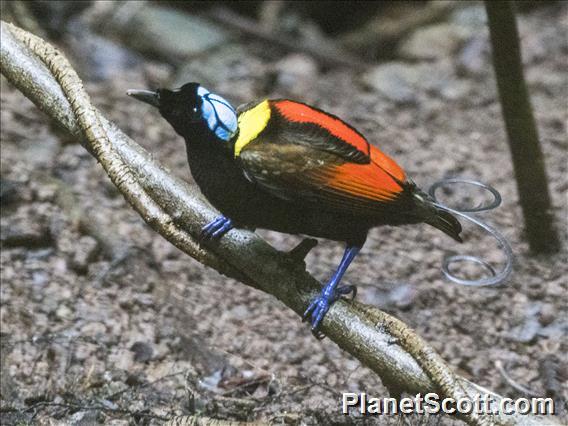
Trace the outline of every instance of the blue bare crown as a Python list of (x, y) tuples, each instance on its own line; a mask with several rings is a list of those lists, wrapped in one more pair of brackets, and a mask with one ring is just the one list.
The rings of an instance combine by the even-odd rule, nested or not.
[(237, 113), (230, 103), (220, 96), (212, 93), (200, 86), (196, 94), (202, 99), (202, 115), (210, 130), (220, 139), (227, 142), (234, 136), (237, 131)]

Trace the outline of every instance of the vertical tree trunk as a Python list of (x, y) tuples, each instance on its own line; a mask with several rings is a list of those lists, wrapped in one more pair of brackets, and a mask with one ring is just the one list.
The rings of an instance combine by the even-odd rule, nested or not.
[(500, 100), (513, 162), (518, 191), (525, 222), (525, 229), (531, 250), (537, 253), (551, 253), (559, 250), (560, 244), (553, 221), (545, 164), (538, 138), (538, 134), (523, 73), (520, 46), (513, 2), (485, 0), (485, 5), (487, 13), (491, 39), (493, 60)]

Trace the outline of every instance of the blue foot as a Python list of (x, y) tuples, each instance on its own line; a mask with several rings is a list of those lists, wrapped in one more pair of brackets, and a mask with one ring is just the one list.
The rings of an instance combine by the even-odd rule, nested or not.
[(227, 232), (233, 228), (233, 223), (230, 219), (224, 216), (219, 216), (213, 221), (208, 224), (202, 228), (201, 235), (201, 240), (205, 240), (212, 239), (210, 240), (218, 239), (224, 235)]
[[(334, 289), (334, 283), (332, 282), (326, 285), (319, 296), (312, 301), (306, 311), (304, 312), (303, 319), (305, 321), (309, 318), (311, 318), (312, 331), (315, 332), (318, 328), (325, 315), (333, 303), (339, 299), (343, 295), (353, 294), (352, 298), (355, 298), (357, 291), (356, 286), (342, 286)], [(319, 338), (321, 336), (317, 335), (315, 336)]]
[(303, 316), (303, 320), (305, 321), (311, 318), (312, 331), (317, 338), (323, 338), (323, 334), (318, 329), (319, 326), (325, 315), (333, 303), (343, 295), (353, 293), (353, 299), (356, 294), (356, 288), (353, 286), (338, 286), (349, 265), (361, 249), (362, 243), (360, 245), (348, 245), (345, 250), (343, 257), (337, 270), (329, 282), (323, 289), (321, 293), (318, 297), (311, 301)]

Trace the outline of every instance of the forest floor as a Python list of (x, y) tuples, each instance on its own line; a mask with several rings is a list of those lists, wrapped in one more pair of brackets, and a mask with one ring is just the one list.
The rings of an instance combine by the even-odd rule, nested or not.
[[(150, 229), (125, 202), (97, 163), (77, 142), (62, 132), (2, 77), (1, 92), (2, 251), (1, 256), (1, 423), (6, 424), (54, 419), (74, 424), (140, 422), (154, 424), (172, 416), (197, 412), (208, 417), (289, 424), (383, 424), (400, 419), (347, 417), (340, 413), (341, 392), (366, 392), (374, 396), (388, 396), (380, 378), (328, 340), (317, 341), (301, 319), (274, 298), (222, 276), (183, 254)], [(410, 36), (406, 51), (397, 61), (380, 64), (365, 72), (321, 66), (307, 55), (268, 50), (264, 42), (245, 38), (200, 57), (178, 70), (157, 60), (119, 69), (109, 78), (87, 81), (86, 88), (101, 111), (177, 175), (191, 182), (183, 142), (157, 112), (125, 96), (126, 89), (155, 87), (157, 80), (171, 85), (196, 79), (236, 104), (267, 96), (295, 98), (336, 114), (355, 126), (373, 143), (394, 157), (423, 188), (448, 175), (474, 178), (498, 188), (504, 200), (501, 208), (480, 215), (506, 235), (516, 255), (514, 272), (507, 285), (497, 288), (469, 288), (444, 281), (440, 269), (443, 257), (450, 253), (473, 253), (500, 262), (500, 249), (478, 229), (466, 227), (462, 246), (427, 225), (372, 229), (363, 251), (346, 274), (346, 282), (359, 286), (358, 301), (378, 306), (409, 324), (464, 376), (487, 388), (510, 397), (550, 395), (567, 399), (567, 209), (566, 104), (568, 97), (568, 3), (559, 2), (521, 15), (520, 24), (526, 72), (548, 171), (555, 215), (564, 249), (560, 254), (532, 257), (522, 231), (522, 218), (490, 60), (487, 32), (473, 30), (478, 23), (456, 15), (446, 27), (464, 19), (462, 44), (451, 53), (419, 61)], [(339, 243), (323, 241), (307, 256), (307, 269), (324, 282), (338, 264), (343, 248)], [(283, 251), (293, 247), (301, 237), (259, 231), (272, 244)], [(68, 47), (69, 58), (81, 70), (86, 68)], [(428, 421), (447, 425), (452, 420), (438, 417)], [(417, 33), (414, 43), (427, 36)]]

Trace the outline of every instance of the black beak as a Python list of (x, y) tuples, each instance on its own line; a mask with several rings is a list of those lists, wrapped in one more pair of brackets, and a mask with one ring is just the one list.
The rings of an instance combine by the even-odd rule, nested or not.
[(126, 92), (127, 95), (158, 108), (160, 107), (160, 103), (159, 94), (156, 92), (145, 90), (137, 90), (131, 89)]

